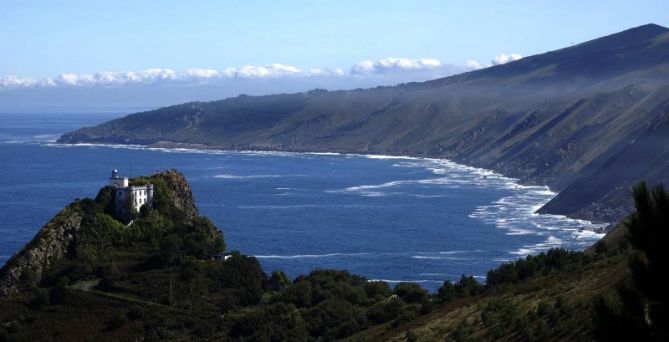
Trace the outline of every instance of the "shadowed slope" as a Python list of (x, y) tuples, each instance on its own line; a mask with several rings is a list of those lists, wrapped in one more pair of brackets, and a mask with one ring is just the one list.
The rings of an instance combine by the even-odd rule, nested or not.
[[(196, 102), (135, 114), (94, 127), (81, 129), (61, 136), (60, 143), (90, 142), (202, 147), (207, 148), (399, 154), (448, 158), (479, 167), (491, 168), (530, 183), (549, 184), (555, 191), (569, 190), (543, 209), (548, 212), (609, 221), (620, 219), (631, 207), (626, 188), (643, 177), (654, 183), (666, 181), (667, 165), (658, 158), (669, 149), (669, 135), (662, 133), (669, 107), (669, 30), (661, 26), (649, 24), (563, 49), (529, 57), (503, 65), (427, 82), (349, 91), (312, 91), (305, 93), (253, 97), (244, 96), (206, 103)], [(627, 164), (631, 155), (637, 156), (637, 166), (630, 168)]]

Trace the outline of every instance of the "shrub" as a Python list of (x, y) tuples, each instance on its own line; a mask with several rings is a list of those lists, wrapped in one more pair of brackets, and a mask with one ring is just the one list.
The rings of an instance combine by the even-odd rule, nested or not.
[(462, 298), (477, 295), (483, 292), (484, 286), (476, 281), (473, 276), (467, 276), (463, 274), (458, 282), (454, 283), (448, 280), (438, 289), (437, 298), (443, 302), (448, 302), (458, 298)]
[(271, 291), (280, 291), (284, 289), (289, 286), (290, 286), (291, 282), (290, 278), (282, 271), (278, 270), (272, 272), (272, 274), (268, 282), (268, 286)]
[(491, 287), (498, 286), (506, 283), (510, 283), (526, 279), (536, 274), (548, 274), (555, 271), (560, 271), (572, 268), (576, 268), (593, 260), (590, 256), (582, 252), (568, 251), (559, 248), (555, 248), (537, 255), (530, 255), (523, 259), (508, 263), (503, 264), (495, 269), (488, 271), (487, 276), (487, 285)]
[(392, 294), (392, 290), (389, 285), (385, 282), (381, 281), (372, 281), (364, 283), (364, 288), (369, 299), (375, 302), (386, 299)]
[(42, 308), (42, 307), (50, 304), (50, 295), (48, 290), (44, 288), (36, 288), (33, 293), (33, 297), (31, 299), (29, 303), (29, 306), (34, 309), (38, 309)]
[(128, 318), (125, 312), (119, 311), (117, 311), (108, 322), (108, 328), (112, 330), (117, 329), (123, 326), (128, 322)]
[(418, 285), (414, 283), (398, 283), (395, 288), (394, 293), (406, 302), (409, 303), (416, 303), (420, 304), (425, 303), (428, 299), (428, 292), (424, 289)]
[(144, 315), (144, 308), (138, 305), (132, 305), (129, 309), (127, 313), (127, 318), (130, 320), (134, 321), (139, 319), (143, 317)]
[(407, 330), (405, 334), (406, 341), (409, 342), (414, 342), (418, 340), (418, 336), (412, 331), (411, 330)]
[(54, 287), (52, 287), (49, 293), (49, 299), (51, 303), (56, 304), (62, 304), (66, 299), (69, 294), (69, 290), (67, 287), (68, 282), (67, 278), (60, 278)]

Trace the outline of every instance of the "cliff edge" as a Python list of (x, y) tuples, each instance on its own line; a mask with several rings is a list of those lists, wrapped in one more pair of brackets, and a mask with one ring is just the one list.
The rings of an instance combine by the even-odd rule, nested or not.
[[(157, 188), (153, 207), (139, 216), (130, 227), (114, 218), (110, 204), (113, 200), (113, 190), (107, 186), (100, 190), (95, 200), (89, 199), (75, 201), (61, 211), (43, 227), (29, 243), (9, 260), (0, 270), (0, 297), (18, 292), (24, 288), (33, 288), (69, 267), (84, 266), (91, 273), (77, 275), (83, 278), (95, 276), (90, 263), (104, 265), (109, 258), (113, 259), (118, 251), (133, 250), (132, 245), (147, 241), (152, 244), (160, 244), (163, 237), (173, 228), (178, 229), (178, 234), (187, 235), (198, 229), (205, 239), (215, 240), (216, 248), (210, 248), (211, 253), (218, 252), (223, 242), (222, 232), (206, 219), (198, 217), (198, 211), (189, 185), (184, 176), (176, 170), (169, 170), (146, 177), (138, 177), (130, 180), (131, 184), (151, 183)], [(200, 256), (207, 257), (206, 253), (200, 253)], [(145, 229), (154, 229), (147, 233)]]
[(48, 222), (37, 234), (30, 243), (10, 259), (0, 271), (0, 295), (7, 295), (16, 291), (23, 286), (31, 287), (36, 286), (45, 271), (66, 254), (68, 246), (81, 227), (82, 217), (81, 213), (77, 210), (75, 205), (69, 205)]

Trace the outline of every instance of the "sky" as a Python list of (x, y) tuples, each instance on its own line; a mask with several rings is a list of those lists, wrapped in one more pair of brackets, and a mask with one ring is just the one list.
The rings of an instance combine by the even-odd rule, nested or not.
[[(669, 26), (669, 1), (504, 1), (420, 1), (252, 1), (136, 1), (0, 0), (0, 106), (34, 106), (106, 105), (102, 100), (108, 92), (118, 105), (162, 105), (177, 101), (221, 98), (244, 92), (254, 94), (297, 91), (318, 87), (330, 89), (351, 88), (425, 80), (501, 63), (567, 46), (648, 23)], [(185, 93), (176, 97), (164, 88), (168, 82)]]

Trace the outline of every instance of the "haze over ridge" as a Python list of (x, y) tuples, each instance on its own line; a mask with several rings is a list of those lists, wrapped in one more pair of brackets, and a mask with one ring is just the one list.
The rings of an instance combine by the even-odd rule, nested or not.
[(151, 144), (156, 145), (181, 144), (230, 149), (248, 149), (399, 154), (448, 158), (471, 165), (493, 169), (530, 183), (548, 184), (562, 193), (542, 210), (584, 218), (612, 221), (619, 219), (631, 208), (626, 188), (643, 177), (652, 182), (665, 181), (669, 165), (664, 161), (669, 160), (669, 81), (669, 30), (657, 25), (649, 24), (569, 47), (509, 63), (427, 82), (349, 91), (322, 91), (254, 97), (245, 96), (210, 102), (193, 102), (132, 115), (91, 128), (86, 128), (64, 135), (60, 141), (66, 143), (86, 142)]

